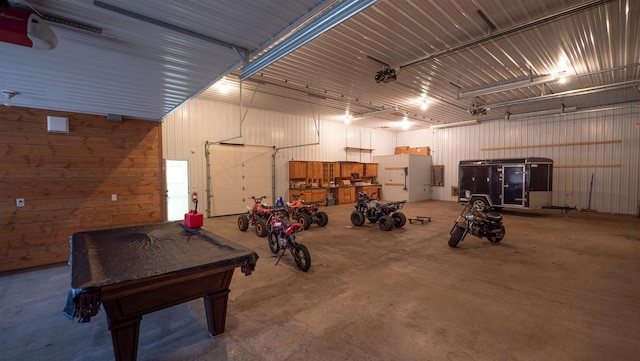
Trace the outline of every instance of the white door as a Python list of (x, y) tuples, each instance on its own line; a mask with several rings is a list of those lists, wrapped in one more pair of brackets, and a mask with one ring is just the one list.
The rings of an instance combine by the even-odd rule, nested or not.
[[(253, 202), (249, 197), (271, 196), (272, 188), (272, 149), (267, 147), (219, 145), (209, 147), (211, 168), (211, 216), (229, 215), (242, 213), (247, 210), (246, 206), (252, 207)], [(270, 198), (264, 201), (265, 204), (272, 204), (273, 200)]]
[(167, 215), (168, 221), (180, 220), (184, 219), (184, 214), (189, 211), (189, 198), (188, 161), (184, 160), (166, 160), (165, 168), (166, 170), (166, 184), (167, 188), (166, 192), (167, 196)]

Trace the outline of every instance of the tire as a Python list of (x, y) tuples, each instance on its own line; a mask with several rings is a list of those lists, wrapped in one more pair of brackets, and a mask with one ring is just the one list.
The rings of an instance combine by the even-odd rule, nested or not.
[(484, 198), (472, 198), (471, 202), (472, 204), (472, 208), (478, 210), (478, 211), (482, 211), (490, 206)]
[(394, 225), (394, 220), (391, 216), (387, 215), (382, 215), (378, 221), (379, 228), (384, 231), (389, 231), (393, 229)]
[(505, 229), (504, 225), (501, 224), (500, 226), (501, 230), (501, 235), (494, 237), (487, 237), (492, 244), (499, 244), (504, 237), (505, 233)]
[(456, 226), (452, 231), (451, 236), (448, 242), (449, 247), (455, 248), (463, 237), (465, 230), (463, 227)]
[(247, 215), (245, 214), (243, 214), (239, 216), (237, 221), (239, 230), (244, 232), (245, 231), (248, 229), (249, 225), (249, 219)]
[(361, 226), (364, 224), (365, 218), (364, 216), (361, 212), (357, 211), (353, 211), (351, 215), (351, 221), (354, 226)]
[(279, 252), (279, 248), (278, 244), (277, 235), (273, 233), (270, 232), (268, 235), (268, 241), (269, 247), (271, 251), (273, 254), (277, 254)]
[(395, 228), (399, 228), (403, 227), (406, 223), (406, 216), (401, 212), (396, 212), (391, 215), (393, 219), (394, 223)]
[(304, 272), (306, 272), (310, 269), (311, 263), (311, 258), (307, 247), (302, 244), (294, 244), (292, 250), (294, 259), (298, 268)]
[(312, 218), (309, 214), (305, 213), (300, 213), (297, 218), (297, 222), (303, 225), (303, 229), (305, 230), (309, 229), (311, 225), (313, 222)]
[(325, 227), (328, 223), (328, 216), (326, 212), (320, 211), (317, 214), (317, 219), (318, 217), (317, 223), (319, 227)]
[(268, 230), (265, 221), (262, 219), (261, 219), (256, 222), (255, 229), (256, 235), (259, 237), (266, 237), (268, 234)]

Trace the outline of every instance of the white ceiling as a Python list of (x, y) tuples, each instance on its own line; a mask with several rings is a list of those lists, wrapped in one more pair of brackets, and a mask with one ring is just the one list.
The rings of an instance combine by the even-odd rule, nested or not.
[[(0, 88), (21, 93), (12, 100), (15, 105), (101, 114), (119, 114), (131, 117), (158, 120), (193, 96), (237, 103), (242, 99), (243, 105), (341, 121), (347, 110), (354, 116), (353, 124), (397, 130), (406, 114), (414, 128), (465, 121), (512, 118), (524, 113), (582, 109), (640, 100), (640, 21), (640, 0), (595, 1), (567, 0), (474, 0), (454, 2), (447, 0), (380, 0), (313, 39), (242, 82), (242, 92), (237, 91), (243, 69), (243, 57), (250, 62), (307, 29), (346, 1), (294, 0), (250, 1), (228, 0), (208, 1), (34, 0), (28, 3), (43, 13), (103, 29), (99, 34), (47, 21), (60, 40), (55, 50), (38, 50), (0, 42)], [(386, 68), (395, 68), (398, 80), (376, 84), (375, 73)], [(563, 58), (566, 83), (533, 84), (554, 76)], [(218, 87), (206, 88), (226, 74), (227, 92), (223, 94)], [(138, 18), (109, 10), (108, 5), (121, 8)], [(477, 90), (487, 94), (464, 98), (465, 93)], [(392, 110), (384, 115), (362, 116), (383, 109)], [(25, 6), (24, 0), (12, 0), (12, 6)], [(422, 96), (428, 99), (428, 108), (421, 109)]]

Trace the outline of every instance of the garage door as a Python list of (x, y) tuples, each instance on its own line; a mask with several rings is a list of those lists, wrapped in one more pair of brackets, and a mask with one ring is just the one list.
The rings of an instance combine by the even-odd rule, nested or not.
[[(221, 145), (209, 146), (210, 168), (210, 187), (212, 196), (211, 203), (211, 216), (217, 216), (237, 214), (245, 212), (247, 206), (251, 207), (253, 203), (251, 196), (259, 197), (264, 195), (271, 196), (272, 188), (272, 148), (268, 147)], [(272, 199), (268, 198), (265, 203), (271, 204)]]

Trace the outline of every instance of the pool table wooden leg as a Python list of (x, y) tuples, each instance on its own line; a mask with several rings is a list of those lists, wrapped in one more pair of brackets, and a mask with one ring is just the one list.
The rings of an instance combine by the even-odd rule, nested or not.
[(224, 332), (228, 299), (229, 289), (225, 289), (220, 291), (204, 296), (204, 302), (208, 327), (209, 333), (212, 338)]
[(111, 332), (114, 352), (116, 361), (135, 361), (137, 358), (138, 342), (139, 338), (140, 322), (142, 320), (142, 316), (131, 318), (123, 322), (112, 323), (110, 322), (109, 328)]

